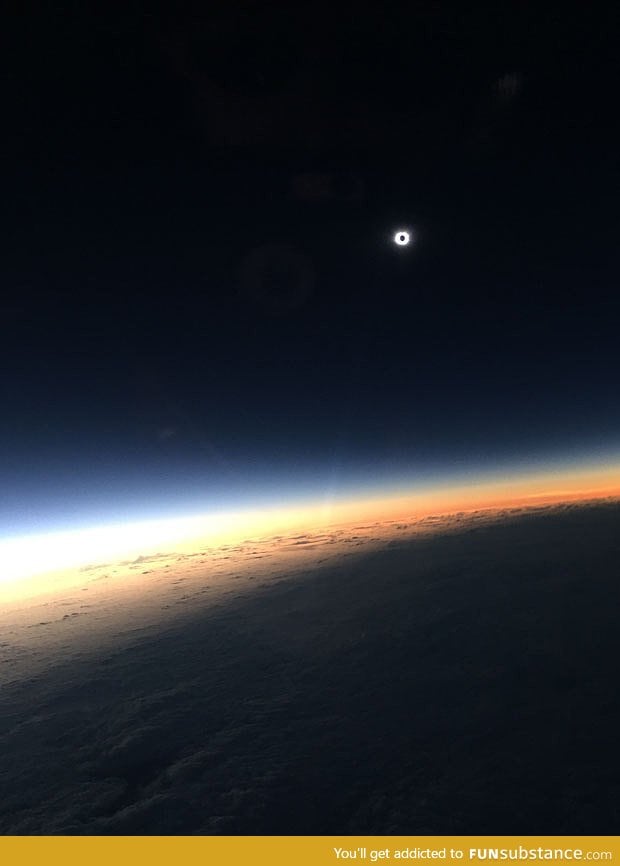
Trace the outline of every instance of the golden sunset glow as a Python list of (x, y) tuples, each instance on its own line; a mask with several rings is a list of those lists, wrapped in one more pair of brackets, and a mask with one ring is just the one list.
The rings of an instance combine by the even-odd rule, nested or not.
[(10, 539), (0, 542), (0, 601), (51, 591), (57, 588), (80, 584), (80, 571), (107, 563), (125, 563), (162, 553), (187, 554), (201, 546), (212, 548), (253, 538), (258, 539), (299, 530), (308, 531), (369, 520), (377, 524), (402, 519), (416, 520), (432, 515), (444, 515), (488, 509), (505, 509), (620, 496), (620, 465), (599, 465), (576, 470), (490, 478), (486, 482), (430, 487), (413, 492), (391, 491), (370, 497), (307, 503), (303, 505), (219, 514), (206, 514), (174, 519), (145, 521)]

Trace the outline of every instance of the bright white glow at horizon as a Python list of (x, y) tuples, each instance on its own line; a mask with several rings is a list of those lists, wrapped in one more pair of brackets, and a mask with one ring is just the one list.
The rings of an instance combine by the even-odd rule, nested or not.
[(254, 508), (224, 513), (208, 513), (110, 524), (88, 528), (57, 531), (0, 539), (0, 588), (10, 588), (20, 580), (111, 563), (129, 564), (139, 557), (185, 549), (199, 542), (207, 547), (252, 538), (265, 537), (295, 528), (327, 527), (359, 519), (388, 519), (396, 515), (411, 517), (514, 503), (518, 500), (533, 503), (549, 497), (574, 499), (586, 495), (620, 495), (620, 461), (605, 460), (587, 464), (549, 468), (541, 471), (477, 473), (417, 484), (391, 485), (379, 489), (351, 492), (348, 497), (330, 494), (327, 498), (284, 502), (272, 507)]
[(96, 565), (120, 557), (135, 557), (159, 551), (165, 545), (176, 544), (199, 537), (209, 537), (233, 528), (239, 520), (239, 515), (206, 515), (160, 520), (152, 520), (19, 537), (0, 541), (0, 585), (8, 584), (25, 577), (88, 565)]
[(27, 535), (0, 540), (0, 587), (8, 586), (22, 579), (124, 560), (131, 561), (138, 557), (167, 552), (172, 548), (191, 543), (220, 544), (226, 541), (248, 537), (278, 529), (290, 529), (308, 524), (329, 522), (332, 510), (330, 503), (319, 505), (298, 505), (293, 508), (268, 508), (216, 514), (212, 513), (174, 518), (154, 519), (94, 527)]

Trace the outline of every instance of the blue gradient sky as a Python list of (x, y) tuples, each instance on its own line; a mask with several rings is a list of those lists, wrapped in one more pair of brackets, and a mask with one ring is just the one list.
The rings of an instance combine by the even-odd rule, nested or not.
[[(620, 450), (619, 350), (618, 133), (613, 110), (616, 48), (600, 29), (568, 22), (560, 40), (549, 20), (534, 28), (499, 11), (497, 40), (484, 41), (476, 15), (434, 22), (411, 9), (411, 27), (386, 20), (378, 46), (374, 20), (359, 13), (353, 54), (347, 17), (311, 23), (291, 9), (289, 47), (277, 42), (269, 26), (244, 35), (257, 46), (247, 63), (228, 39), (243, 22), (154, 15), (140, 22), (102, 18), (83, 40), (84, 21), (48, 22), (45, 40), (17, 27), (11, 38), (14, 90), (7, 106), (5, 205), (11, 214), (0, 269), (4, 297), (0, 327), (0, 536), (123, 520), (405, 489), (615, 459)], [(416, 242), (397, 248), (392, 234), (401, 225), (411, 226)], [(176, 51), (164, 49), (173, 25)], [(314, 63), (316, 40), (322, 45), (321, 64)]]
[(4, 489), (0, 512), (1, 538), (90, 527), (118, 522), (189, 516), (199, 513), (223, 513), (267, 507), (290, 507), (390, 495), (404, 495), (463, 486), (477, 487), (493, 481), (534, 477), (551, 473), (562, 476), (610, 466), (610, 479), (620, 464), (620, 449), (591, 448), (522, 455), (509, 459), (496, 454), (474, 460), (466, 456), (395, 463), (388, 460), (353, 464), (351, 457), (334, 460), (331, 464), (310, 466), (255, 462), (233, 469), (216, 471), (207, 465), (180, 466), (163, 463), (128, 467), (121, 462), (100, 465), (77, 461), (70, 467), (60, 464), (52, 471), (33, 476), (5, 473), (8, 483)]

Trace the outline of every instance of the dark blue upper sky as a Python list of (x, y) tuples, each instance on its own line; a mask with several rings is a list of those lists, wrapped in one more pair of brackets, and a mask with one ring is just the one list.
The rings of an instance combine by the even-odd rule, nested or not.
[[(59, 12), (35, 19), (16, 12), (10, 33), (4, 197), (7, 217), (4, 233), (0, 442), (0, 535), (41, 526), (91, 522), (111, 514), (140, 514), (334, 491), (563, 459), (586, 459), (619, 451), (618, 279), (620, 248), (618, 141), (615, 103), (617, 21), (611, 12), (576, 6), (460, 9), (424, 2), (404, 15), (311, 13), (302, 7), (256, 12), (252, 4), (215, 4), (208, 15)], [(389, 241), (400, 225), (415, 229), (415, 243), (401, 250)]]

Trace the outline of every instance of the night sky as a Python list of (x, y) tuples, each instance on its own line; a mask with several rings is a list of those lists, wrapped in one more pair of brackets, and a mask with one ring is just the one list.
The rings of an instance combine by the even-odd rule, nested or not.
[[(620, 453), (618, 316), (620, 257), (617, 76), (618, 10), (586, 4), (475, 4), (475, 8), (423, 1), (403, 9), (282, 5), (208, 3), (201, 13), (104, 9), (17, 7), (5, 31), (3, 87), (3, 228), (0, 394), (0, 537), (128, 518), (322, 497), (618, 457)], [(391, 237), (401, 227), (412, 232), (412, 244), (398, 248)]]

